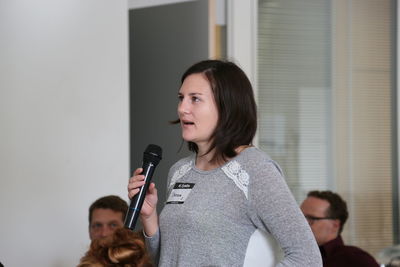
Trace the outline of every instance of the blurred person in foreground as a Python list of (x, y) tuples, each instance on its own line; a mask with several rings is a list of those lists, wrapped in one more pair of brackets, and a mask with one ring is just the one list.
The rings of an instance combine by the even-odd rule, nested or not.
[(94, 239), (91, 243), (89, 251), (81, 259), (77, 267), (151, 267), (153, 266), (146, 250), (144, 242), (140, 234), (124, 227), (114, 230), (113, 234), (103, 238)]
[(321, 252), (324, 267), (378, 267), (379, 265), (373, 257), (365, 251), (357, 247), (345, 245), (340, 234), (348, 217), (347, 204), (339, 195), (330, 191), (312, 191), (307, 194), (307, 198), (303, 202), (300, 207), (304, 215), (309, 223), (318, 245)]

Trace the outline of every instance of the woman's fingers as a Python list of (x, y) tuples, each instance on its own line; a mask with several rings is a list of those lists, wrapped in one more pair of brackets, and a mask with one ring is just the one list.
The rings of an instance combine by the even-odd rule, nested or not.
[(154, 183), (152, 183), (154, 182), (150, 183), (148, 190), (149, 193), (153, 195), (156, 194), (157, 194), (157, 190)]
[(140, 189), (136, 188), (137, 189), (133, 189), (128, 192), (128, 196), (130, 200), (131, 199), (138, 193)]
[(133, 176), (136, 176), (143, 172), (143, 168), (138, 168), (134, 171)]
[(142, 168), (137, 168), (134, 172), (133, 177), (130, 178), (129, 181), (127, 188), (128, 190), (128, 197), (131, 198), (136, 195), (139, 191), (140, 190), (139, 188), (145, 184), (144, 177), (145, 179), (145, 176), (141, 174), (143, 170)]
[(128, 185), (128, 191), (132, 189), (134, 189), (140, 187), (145, 184), (145, 181), (143, 180), (136, 180), (138, 181), (133, 180), (129, 182)]
[[(128, 197), (131, 199), (137, 194), (139, 193), (140, 189), (145, 183), (144, 178), (145, 180), (145, 176), (141, 174), (143, 170), (141, 169), (143, 168), (139, 168), (134, 171), (133, 177), (130, 178), (129, 181), (127, 188), (128, 190)], [(157, 190), (154, 183), (150, 183), (148, 190), (146, 194), (145, 202), (152, 208), (154, 208), (158, 201)]]

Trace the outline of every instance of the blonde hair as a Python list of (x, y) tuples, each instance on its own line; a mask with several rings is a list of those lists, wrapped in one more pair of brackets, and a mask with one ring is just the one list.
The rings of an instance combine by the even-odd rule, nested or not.
[(93, 240), (87, 253), (82, 257), (78, 266), (76, 267), (151, 267), (153, 266), (144, 244), (143, 237), (138, 233), (133, 232), (129, 229), (125, 228), (121, 228), (116, 230), (111, 236), (105, 238)]

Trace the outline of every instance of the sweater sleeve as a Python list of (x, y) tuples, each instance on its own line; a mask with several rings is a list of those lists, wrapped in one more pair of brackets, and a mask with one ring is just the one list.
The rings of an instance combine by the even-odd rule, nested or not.
[(144, 235), (147, 248), (150, 254), (153, 261), (157, 266), (158, 264), (159, 259), (160, 243), (160, 235), (159, 228), (156, 233), (156, 234), (151, 237), (147, 236), (143, 230), (143, 235)]
[[(160, 228), (158, 228), (156, 234), (151, 237), (147, 236), (143, 230), (144, 235), (147, 248), (152, 258), (152, 259), (156, 266), (158, 265), (160, 254), (161, 237)], [(172, 174), (175, 172), (176, 166), (179, 163), (176, 163), (170, 168), (167, 179), (167, 184), (166, 189), (167, 187), (166, 195), (168, 196), (170, 189), (170, 185), (169, 187), (172, 178)]]
[(249, 184), (249, 215), (254, 224), (259, 228), (271, 233), (279, 244), (284, 253), (284, 257), (277, 266), (281, 267), (285, 266), (289, 267), (300, 267), (307, 266), (311, 267), (318, 266), (322, 266), (322, 261), (320, 253), (314, 237), (311, 230), (284, 179), (278, 166), (271, 160), (265, 160), (261, 165), (252, 167), (251, 178)]
[[(152, 259), (156, 266), (158, 265), (159, 260), (160, 256), (161, 236), (160, 228), (159, 227), (156, 233), (156, 234), (151, 237), (148, 236), (143, 232), (145, 239), (147, 248), (152, 258)], [(166, 196), (170, 195), (169, 194), (170, 190), (171, 190), (170, 185), (172, 178), (173, 175), (176, 170), (177, 166), (179, 166), (180, 162), (181, 161), (179, 161), (172, 166), (169, 171), (167, 179), (167, 184), (166, 189), (167, 187)]]

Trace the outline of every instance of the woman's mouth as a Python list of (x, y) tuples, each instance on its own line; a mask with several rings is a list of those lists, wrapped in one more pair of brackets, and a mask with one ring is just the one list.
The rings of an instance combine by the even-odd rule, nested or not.
[(194, 125), (194, 122), (190, 121), (182, 121), (182, 123), (185, 127), (186, 126)]

